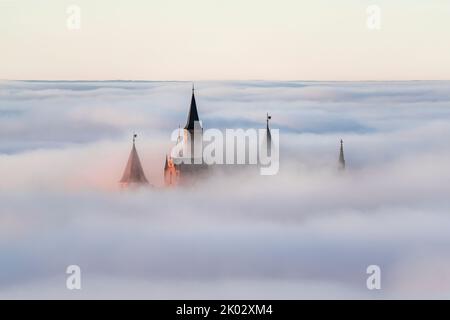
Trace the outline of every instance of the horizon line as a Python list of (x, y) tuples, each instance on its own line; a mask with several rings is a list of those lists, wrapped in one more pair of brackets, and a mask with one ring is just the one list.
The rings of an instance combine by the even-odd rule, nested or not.
[(369, 79), (365, 80), (316, 80), (298, 79), (294, 80), (266, 79), (221, 79), (223, 80), (215, 79), (191, 80), (161, 80), (139, 79), (97, 79), (93, 80), (83, 79), (16, 79), (0, 79), (0, 81), (4, 81), (31, 82), (190, 82), (188, 83), (197, 82), (233, 82), (244, 81), (277, 82), (441, 82), (450, 81), (450, 77), (449, 79), (412, 79), (408, 80), (404, 79), (378, 80)]

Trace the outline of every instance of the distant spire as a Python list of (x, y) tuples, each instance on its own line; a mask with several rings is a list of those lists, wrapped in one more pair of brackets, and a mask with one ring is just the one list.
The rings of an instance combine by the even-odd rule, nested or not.
[(271, 132), (269, 126), (269, 120), (271, 120), (271, 117), (267, 112), (266, 117), (266, 132), (267, 150), (268, 154), (271, 154), (272, 142)]
[(125, 184), (135, 183), (136, 184), (149, 184), (145, 176), (138, 154), (135, 146), (135, 142), (137, 135), (135, 132), (133, 135), (133, 144), (131, 152), (124, 172), (120, 183)]
[(196, 104), (194, 91), (195, 91), (194, 85), (193, 83), (192, 90), (192, 95), (190, 107), (189, 111), (186, 125), (184, 128), (184, 129), (189, 130), (194, 130), (195, 128), (195, 122), (199, 122), (199, 118)]
[(341, 138), (340, 143), (340, 147), (339, 164), (339, 168), (342, 170), (346, 169), (345, 168), (345, 163), (344, 152), (343, 145), (343, 141)]
[(271, 117), (267, 112), (266, 117), (267, 128), (269, 131), (269, 120), (271, 120)]

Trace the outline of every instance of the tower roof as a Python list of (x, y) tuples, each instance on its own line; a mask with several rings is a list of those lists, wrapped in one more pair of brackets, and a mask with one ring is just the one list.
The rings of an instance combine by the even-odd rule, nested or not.
[(193, 85), (192, 91), (192, 95), (190, 107), (188, 115), (187, 122), (184, 128), (184, 129), (189, 130), (194, 130), (195, 127), (194, 126), (195, 122), (199, 122), (199, 118), (197, 109), (194, 91), (194, 87)]
[(128, 183), (149, 184), (145, 176), (138, 154), (135, 145), (135, 140), (136, 135), (134, 135), (133, 140), (133, 144), (131, 152), (124, 172), (120, 183)]
[(168, 169), (169, 166), (168, 161), (168, 156), (166, 155), (165, 161), (164, 170)]

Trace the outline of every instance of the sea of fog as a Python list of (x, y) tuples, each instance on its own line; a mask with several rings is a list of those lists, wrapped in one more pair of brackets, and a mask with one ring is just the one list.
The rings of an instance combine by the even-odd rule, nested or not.
[[(217, 173), (192, 187), (163, 188), (164, 157), (172, 145), (170, 133), (185, 124), (191, 97), (191, 82), (106, 81), (102, 82), (27, 81), (0, 81), (0, 298), (115, 298), (208, 299), (389, 298), (450, 298), (450, 82), (308, 82), (232, 81), (195, 83), (197, 106), (204, 128), (265, 128), (266, 112), (272, 116), (271, 127), (280, 130), (280, 169), (276, 176), (260, 176), (257, 170)], [(133, 132), (138, 134), (136, 144), (147, 178), (154, 187), (133, 192), (121, 192), (118, 183), (128, 158)], [(68, 290), (66, 269), (70, 264), (81, 267), (82, 290)], [(377, 264), (381, 269), (381, 290), (368, 290), (366, 267)], [(347, 169), (343, 172), (337, 170), (340, 138), (344, 140)]]

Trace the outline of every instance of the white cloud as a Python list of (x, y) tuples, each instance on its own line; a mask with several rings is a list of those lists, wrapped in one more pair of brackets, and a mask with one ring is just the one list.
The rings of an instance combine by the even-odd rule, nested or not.
[[(209, 179), (193, 188), (169, 190), (161, 188), (164, 154), (170, 146), (169, 133), (185, 120), (190, 97), (190, 83), (49, 83), (5, 82), (0, 89), (0, 176), (0, 254), (1, 260), (0, 297), (127, 298), (360, 298), (446, 297), (450, 291), (450, 283), (447, 271), (450, 221), (448, 196), (450, 188), (450, 137), (448, 82), (390, 83), (321, 83), (207, 82), (198, 84), (197, 105), (207, 128), (212, 123), (222, 128), (229, 125), (264, 126), (265, 112), (273, 114), (273, 126), (281, 129), (281, 163), (279, 176), (260, 177), (256, 170), (231, 174), (217, 172)], [(138, 130), (138, 148), (147, 176), (156, 188), (135, 193), (119, 192), (117, 184), (130, 150), (129, 133)], [(76, 263), (83, 269), (84, 289), (79, 294), (65, 290), (65, 267)], [(383, 273), (382, 292), (367, 291), (365, 268), (370, 264), (379, 264)], [(347, 172), (335, 171), (340, 137), (345, 139)]]

